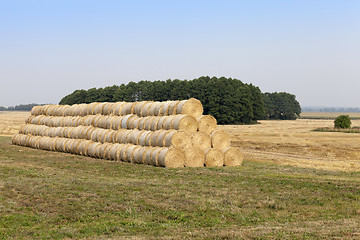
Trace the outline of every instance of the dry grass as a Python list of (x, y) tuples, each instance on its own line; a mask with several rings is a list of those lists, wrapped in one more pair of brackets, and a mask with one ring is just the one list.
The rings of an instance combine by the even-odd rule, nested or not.
[[(262, 123), (257, 125), (227, 126), (218, 126), (231, 134), (232, 146), (240, 147), (244, 154), (244, 159), (249, 160), (270, 162), (283, 165), (290, 165), (302, 167), (307, 167), (320, 169), (346, 171), (360, 171), (360, 139), (358, 133), (322, 132), (315, 132), (311, 130), (322, 127), (333, 127), (333, 120), (313, 120), (299, 119), (295, 121), (259, 121)], [(352, 120), (353, 126), (360, 126), (360, 120)]]
[(14, 134), (17, 133), (21, 125), (25, 124), (25, 120), (30, 116), (30, 112), (7, 111), (6, 111), (0, 111), (0, 136), (9, 136)]

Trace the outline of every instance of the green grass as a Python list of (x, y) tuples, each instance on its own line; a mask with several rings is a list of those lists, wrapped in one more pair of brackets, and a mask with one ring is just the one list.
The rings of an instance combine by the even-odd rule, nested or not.
[(165, 169), (149, 166), (107, 161), (60, 153), (50, 152), (10, 145), (10, 137), (0, 137), (0, 239), (44, 239), (83, 238), (128, 238), (132, 237), (148, 239), (235, 239), (302, 239), (355, 238), (360, 237), (360, 172), (331, 172), (245, 161), (242, 167)]

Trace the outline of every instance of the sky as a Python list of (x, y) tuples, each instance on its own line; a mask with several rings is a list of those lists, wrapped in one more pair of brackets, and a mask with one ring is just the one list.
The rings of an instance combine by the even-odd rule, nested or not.
[(351, 107), (360, 107), (360, 1), (356, 0), (236, 0), (168, 0), (164, 1), (116, 0), (0, 0), (0, 106), (12, 106), (31, 103), (57, 103), (66, 95), (78, 89), (86, 89), (103, 87), (144, 80), (193, 79), (201, 76), (232, 77), (259, 87), (262, 92), (286, 92), (294, 94), (302, 106)]

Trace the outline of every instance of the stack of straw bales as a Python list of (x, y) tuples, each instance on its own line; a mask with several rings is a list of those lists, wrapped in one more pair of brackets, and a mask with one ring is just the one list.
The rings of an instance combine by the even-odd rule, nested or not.
[(12, 140), (13, 144), (47, 150), (64, 152), (105, 159), (173, 168), (184, 167), (195, 167), (236, 166), (242, 164), (242, 153), (238, 149), (230, 147), (230, 139), (228, 134), (221, 130), (217, 130), (217, 123), (214, 117), (207, 115), (202, 115), (203, 109), (201, 102), (193, 98), (188, 100), (178, 101), (154, 102), (150, 101), (134, 102), (98, 103), (67, 105), (49, 105), (32, 107), (31, 115), (26, 121), (26, 125), (22, 126), (18, 134), (14, 135)]

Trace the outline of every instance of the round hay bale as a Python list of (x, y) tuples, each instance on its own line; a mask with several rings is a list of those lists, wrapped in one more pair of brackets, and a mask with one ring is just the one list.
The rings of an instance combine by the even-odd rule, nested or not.
[(138, 129), (139, 121), (140, 123), (141, 118), (131, 118), (129, 121), (129, 125), (130, 129)]
[(108, 102), (104, 104), (102, 110), (102, 114), (105, 115), (110, 115), (112, 113), (111, 110), (113, 103)]
[(164, 122), (162, 128), (168, 130), (173, 129), (173, 122), (176, 117), (177, 116), (167, 116)]
[(139, 145), (143, 146), (147, 146), (146, 143), (146, 138), (147, 136), (152, 134), (152, 132), (150, 131), (146, 131), (142, 130), (140, 134), (138, 139)]
[(212, 147), (218, 149), (222, 151), (227, 148), (230, 147), (230, 138), (229, 134), (222, 130), (216, 130), (212, 132), (210, 136), (211, 137), (211, 141)]
[(108, 143), (104, 143), (100, 145), (99, 150), (99, 158), (107, 160), (108, 158), (109, 160), (109, 154), (107, 150), (108, 148), (112, 146), (113, 145)]
[(185, 155), (184, 151), (181, 150), (176, 148), (164, 148), (159, 152), (158, 159), (158, 166), (160, 166), (168, 168), (177, 168), (184, 167), (185, 161)]
[(125, 144), (130, 144), (131, 142), (131, 130), (125, 130), (127, 131), (123, 134), (122, 139), (122, 143)]
[(112, 109), (113, 109), (112, 112), (114, 115), (119, 116), (121, 115), (121, 110), (123, 105), (124, 107), (125, 102), (117, 102), (115, 103), (114, 104), (114, 105)]
[(127, 115), (132, 114), (134, 113), (133, 106), (134, 103), (126, 103), (122, 106), (121, 111), (121, 115), (123, 116)]
[(151, 133), (146, 135), (145, 140), (145, 146), (151, 146), (151, 138), (154, 133), (155, 132), (151, 132)]
[(175, 116), (172, 122), (172, 128), (174, 129), (192, 133), (197, 131), (197, 122), (195, 118), (191, 116), (187, 115), (175, 115)]
[(117, 131), (115, 131), (115, 135), (114, 139), (115, 137), (115, 142), (118, 143), (123, 143), (122, 140), (122, 138), (125, 132), (126, 134), (127, 130), (121, 129)]
[(134, 102), (133, 105), (133, 113), (139, 116), (141, 116), (141, 110), (143, 106), (146, 102), (147, 101), (137, 101), (139, 102)]
[(224, 162), (224, 157), (223, 153), (219, 150), (214, 148), (208, 148), (210, 149), (205, 150), (205, 163), (206, 167), (214, 167), (223, 166)]
[(150, 125), (150, 130), (152, 131), (156, 131), (157, 129), (158, 123), (160, 119), (160, 117), (154, 117), (152, 120), (151, 124)]
[(145, 149), (144, 147), (145, 151), (143, 155), (144, 161), (143, 159), (143, 163), (148, 165), (152, 165), (151, 154), (153, 150), (154, 152), (155, 148), (149, 147), (145, 147)]
[(120, 153), (122, 145), (120, 144), (112, 144), (112, 145), (109, 149), (109, 154), (110, 160), (116, 161), (120, 160)]
[(98, 124), (97, 122), (98, 126), (99, 127), (105, 129), (106, 129), (107, 124), (109, 116), (107, 115), (102, 115), (99, 119)]
[(168, 115), (168, 111), (170, 106), (174, 101), (165, 101), (167, 102), (163, 102), (163, 104), (160, 109), (160, 116), (166, 116)]
[(149, 130), (147, 131), (151, 130), (151, 126), (153, 122), (157, 122), (158, 121), (158, 117), (152, 116), (148, 116), (150, 117), (146, 117), (146, 119), (144, 123), (144, 130)]
[[(160, 152), (163, 148), (158, 147), (154, 147), (154, 149), (151, 153), (151, 157), (150, 164), (148, 165), (159, 166), (158, 163), (158, 157)], [(145, 161), (148, 162), (148, 160)]]
[(217, 123), (216, 119), (212, 116), (208, 115), (202, 115), (197, 118), (198, 131), (205, 132), (205, 133), (210, 135), (216, 128), (217, 127)]
[(135, 130), (131, 130), (130, 137), (130, 143), (135, 144), (133, 145), (138, 145), (138, 138), (141, 133), (142, 132), (136, 129)]
[(239, 166), (242, 164), (243, 160), (243, 155), (241, 151), (239, 149), (230, 147), (223, 150), (224, 158), (224, 165), (227, 166)]
[(31, 116), (33, 115), (29, 116), (25, 121), (25, 124), (27, 124), (31, 123), (34, 118), (38, 116)]
[(138, 123), (138, 129), (140, 130), (144, 130), (145, 129), (145, 125), (144, 127), (145, 123), (146, 119), (147, 121), (147, 117), (142, 117)]
[(134, 154), (136, 149), (139, 148), (140, 148), (140, 146), (132, 145), (130, 145), (126, 150), (126, 162), (130, 162), (133, 163), (134, 161)]
[(165, 146), (165, 139), (166, 135), (170, 132), (166, 130), (159, 130), (157, 131), (156, 131), (154, 135), (152, 137), (150, 143), (151, 146), (158, 146), (162, 147)]
[(96, 114), (102, 115), (102, 110), (104, 105), (108, 103), (106, 102), (103, 102), (95, 104), (94, 108), (93, 109), (93, 114), (98, 115)]
[(203, 151), (204, 151), (209, 148), (211, 148), (211, 137), (207, 134), (204, 132), (196, 131), (192, 136), (191, 141), (194, 147), (198, 147), (199, 148)]
[(123, 117), (124, 116), (115, 116), (113, 122), (112, 120), (112, 124), (111, 128), (115, 130), (117, 130), (121, 129), (121, 124)]
[(134, 163), (144, 164), (145, 157), (145, 153), (147, 149), (146, 147), (140, 147), (139, 150), (136, 151), (134, 161), (136, 162)]
[(122, 119), (121, 124), (121, 128), (123, 129), (127, 129), (129, 119), (135, 116), (136, 115), (130, 114), (128, 115), (127, 115)]
[(163, 117), (160, 117), (156, 128), (157, 130), (164, 129), (164, 125), (163, 127), (165, 120), (169, 117), (165, 116), (161, 116)]
[(88, 114), (88, 104), (80, 104), (79, 109), (80, 107), (79, 115), (82, 116), (87, 116)]
[(106, 131), (105, 129), (103, 136), (102, 134), (101, 142), (103, 142), (112, 143), (113, 139), (113, 135), (115, 134), (115, 131), (108, 129)]
[(127, 150), (127, 148), (131, 146), (132, 146), (134, 145), (125, 144), (123, 145), (122, 146), (120, 152), (120, 160), (123, 161), (128, 161), (126, 160), (127, 158), (127, 154), (126, 156)]
[(148, 115), (151, 116), (158, 116), (159, 114), (159, 112), (161, 104), (160, 102), (153, 102), (150, 107), (149, 110)]
[(205, 155), (204, 151), (199, 148), (195, 147), (188, 147), (184, 149), (185, 157), (185, 167), (204, 167), (205, 159)]
[(31, 110), (30, 112), (32, 116), (35, 116), (40, 115), (40, 114), (42, 107), (43, 106), (34, 106)]
[(146, 116), (150, 116), (150, 113), (149, 115), (150, 108), (153, 102), (149, 101), (147, 102), (142, 106), (141, 111), (141, 116), (145, 117)]
[(172, 130), (173, 131), (169, 131), (165, 136), (165, 146), (167, 147), (174, 146), (172, 147), (183, 149), (191, 146), (191, 138), (189, 134), (185, 132)]
[(178, 114), (176, 112), (177, 108), (176, 110), (178, 103), (179, 105), (180, 101), (174, 101), (169, 105), (168, 110), (168, 115), (174, 115)]
[(196, 118), (202, 115), (203, 111), (203, 107), (200, 101), (194, 98), (190, 98), (192, 99), (181, 101), (177, 106), (176, 113), (179, 114), (184, 114), (189, 115), (195, 118)]

